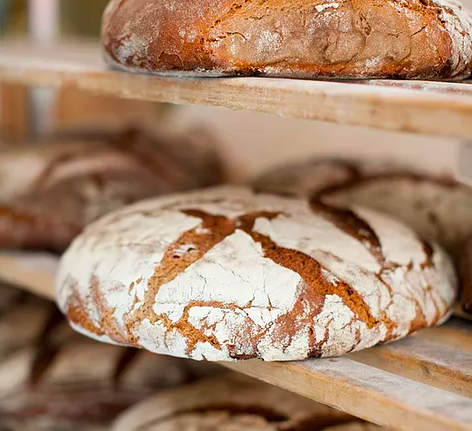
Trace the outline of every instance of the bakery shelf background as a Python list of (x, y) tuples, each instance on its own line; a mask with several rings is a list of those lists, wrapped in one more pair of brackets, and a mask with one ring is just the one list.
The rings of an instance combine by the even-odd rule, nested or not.
[[(248, 84), (257, 86), (262, 94), (269, 92), (266, 111), (275, 112), (298, 108), (297, 112), (283, 112), (287, 115), (325, 119), (316, 106), (305, 106), (309, 92), (329, 87), (328, 95), (315, 100), (330, 108), (335, 121), (357, 118), (352, 124), (373, 126), (366, 128), (308, 120), (281, 118), (270, 114), (226, 110), (209, 106), (179, 106), (165, 112), (167, 126), (180, 128), (202, 123), (208, 125), (221, 139), (223, 150), (244, 175), (249, 175), (275, 164), (305, 158), (310, 154), (338, 154), (368, 158), (392, 158), (433, 171), (450, 172), (455, 168), (460, 142), (447, 136), (472, 137), (472, 87), (467, 84), (427, 84), (437, 88), (429, 92), (418, 89), (382, 89), (383, 81), (364, 88), (361, 84), (306, 83), (275, 80), (221, 80), (196, 83), (116, 74), (104, 70), (97, 48), (98, 22), (106, 0), (56, 0), (61, 4), (59, 35), (66, 37), (87, 37), (93, 46), (71, 52), (82, 59), (68, 64), (70, 53), (43, 46), (44, 54), (24, 43), (21, 49), (12, 47), (11, 43), (0, 39), (0, 77), (9, 79), (0, 83), (0, 118), (9, 117), (10, 133), (23, 140), (39, 131), (36, 127), (22, 129), (31, 119), (29, 109), (30, 92), (22, 84), (33, 85), (39, 83), (55, 86), (63, 83), (69, 88), (52, 98), (38, 98), (40, 114), (47, 112), (45, 129), (87, 123), (108, 123), (115, 128), (122, 118), (133, 121), (128, 112), (136, 112), (138, 117), (151, 119), (163, 109), (161, 104), (109, 98), (109, 94), (134, 98), (172, 101), (172, 93), (180, 93), (180, 102), (184, 102), (188, 90), (199, 96), (192, 101), (241, 109)], [(424, 331), (401, 342), (334, 360), (310, 360), (299, 363), (273, 364), (251, 361), (227, 366), (347, 411), (368, 420), (407, 431), (427, 429), (433, 431), (472, 430), (472, 326), (455, 319), (443, 327)], [(56, 258), (46, 254), (0, 253), (0, 278), (47, 297), (52, 297), (52, 284)], [(18, 36), (25, 35), (28, 19), (24, 0), (9, 0), (8, 20), (2, 22), (0, 33)], [(418, 132), (427, 132), (436, 136), (382, 131), (374, 128), (405, 129)], [(356, 100), (368, 101), (362, 116), (354, 110)], [(276, 91), (286, 92), (291, 85), (295, 90), (281, 104)], [(402, 97), (406, 98), (396, 109), (397, 121), (390, 116), (394, 106)], [(43, 62), (46, 54), (56, 58), (56, 62)], [(452, 92), (441, 93), (438, 88), (453, 88)], [(77, 91), (77, 87), (88, 89), (95, 94)], [(292, 99), (292, 106), (287, 102), (295, 94), (301, 99)], [(107, 107), (113, 115), (103, 117)], [(257, 109), (257, 100), (252, 100), (252, 109)], [(158, 88), (167, 95), (157, 97)], [(381, 107), (375, 104), (385, 95)], [(6, 6), (6, 0), (0, 0), (0, 7)]]

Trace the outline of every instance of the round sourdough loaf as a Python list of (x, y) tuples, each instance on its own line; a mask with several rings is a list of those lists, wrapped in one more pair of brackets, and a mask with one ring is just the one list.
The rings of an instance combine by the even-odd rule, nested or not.
[(92, 224), (73, 243), (61, 260), (56, 287), (59, 305), (76, 329), (99, 340), (144, 348), (155, 352), (196, 359), (217, 361), (259, 358), (266, 360), (292, 360), (314, 357), (339, 355), (402, 337), (422, 327), (435, 324), (446, 316), (455, 298), (456, 284), (454, 272), (448, 257), (435, 245), (423, 241), (402, 224), (367, 209), (340, 210), (326, 205), (311, 206), (307, 200), (252, 193), (248, 188), (221, 187), (142, 202), (113, 213)]
[[(245, 377), (231, 375), (225, 378), (211, 379), (176, 389), (165, 391), (138, 404), (123, 413), (114, 424), (111, 431), (209, 431), (286, 431), (315, 430), (319, 431), (333, 427), (356, 423), (357, 419), (345, 413), (259, 381)], [(364, 431), (358, 428), (352, 431)]]
[(102, 35), (106, 58), (113, 66), (129, 71), (199, 75), (220, 75), (231, 74), (305, 78), (329, 77), (348, 78), (398, 77), (403, 78), (445, 78), (469, 76), (472, 56), (472, 16), (453, 0), (268, 0), (264, 1), (232, 0), (125, 0), (112, 0), (104, 13)]

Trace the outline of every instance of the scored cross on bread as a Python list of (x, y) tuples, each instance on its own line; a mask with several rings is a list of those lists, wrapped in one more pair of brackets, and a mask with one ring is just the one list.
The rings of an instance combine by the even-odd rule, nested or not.
[(62, 257), (56, 279), (56, 294), (60, 308), (78, 331), (105, 342), (142, 347), (151, 351), (200, 360), (229, 361), (259, 358), (266, 360), (290, 360), (341, 355), (402, 337), (420, 328), (440, 323), (447, 317), (456, 295), (456, 280), (450, 261), (444, 252), (434, 244), (423, 241), (405, 226), (385, 216), (360, 207), (338, 212), (334, 207), (311, 206), (307, 200), (252, 193), (249, 189), (237, 187), (219, 187), (149, 200), (111, 213), (86, 228)]
[(456, 263), (456, 268), (460, 274), (463, 287), (462, 304), (463, 309), (472, 316), (472, 188), (449, 177), (430, 174), (414, 168), (401, 166), (390, 161), (376, 162), (363, 162), (354, 160), (337, 158), (316, 158), (312, 160), (290, 164), (267, 171), (253, 181), (252, 185), (256, 190), (287, 195), (308, 197), (314, 201), (341, 207), (360, 205), (374, 209), (390, 215), (410, 226), (422, 237), (438, 242), (450, 252)]

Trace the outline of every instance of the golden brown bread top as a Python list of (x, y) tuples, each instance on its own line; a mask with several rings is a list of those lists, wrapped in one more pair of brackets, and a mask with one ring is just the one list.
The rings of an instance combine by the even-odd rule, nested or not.
[(311, 2), (304, 0), (195, 0), (129, 0), (125, 1), (113, 0), (105, 13), (103, 23), (103, 41), (106, 52), (113, 63), (134, 71), (167, 72), (195, 71), (230, 74), (255, 74), (292, 77), (369, 77), (436, 78), (468, 75), (472, 57), (471, 16), (454, 3), (447, 0), (318, 0)]

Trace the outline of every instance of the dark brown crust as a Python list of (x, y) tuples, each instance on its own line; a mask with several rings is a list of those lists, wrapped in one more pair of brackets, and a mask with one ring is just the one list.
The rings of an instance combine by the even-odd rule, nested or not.
[(227, 74), (279, 76), (301, 78), (447, 78), (464, 73), (465, 64), (456, 65), (458, 53), (454, 51), (452, 36), (448, 32), (440, 12), (454, 14), (451, 10), (428, 0), (387, 1), (383, 0), (340, 0), (336, 2), (296, 0), (162, 0), (114, 0), (104, 16), (102, 34), (105, 51), (115, 64), (133, 71), (152, 72), (171, 72), (200, 71)]

